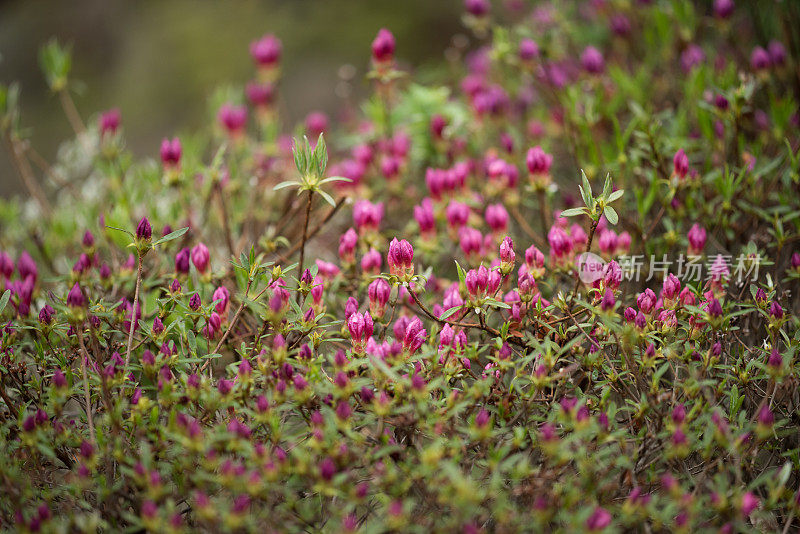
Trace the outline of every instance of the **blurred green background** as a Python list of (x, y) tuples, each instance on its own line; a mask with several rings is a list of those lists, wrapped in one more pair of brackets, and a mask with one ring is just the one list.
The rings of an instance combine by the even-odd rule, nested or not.
[[(95, 120), (98, 112), (114, 107), (120, 108), (128, 144), (136, 154), (157, 157), (161, 137), (201, 126), (211, 120), (208, 101), (215, 87), (226, 84), (244, 85), (254, 74), (248, 49), (251, 41), (266, 33), (274, 33), (283, 41), (281, 111), (289, 121), (301, 121), (310, 110), (322, 110), (334, 117), (348, 91), (355, 97), (369, 87), (364, 79), (369, 63), (371, 41), (380, 27), (387, 27), (397, 36), (397, 58), (414, 70), (439, 61), (455, 34), (464, 31), (460, 21), (462, 0), (304, 0), (220, 1), (200, 0), (140, 1), (104, 0), (0, 0), (0, 83), (20, 82), (21, 87), (22, 121), (35, 149), (52, 161), (60, 141), (73, 134), (55, 96), (50, 94), (38, 65), (38, 47), (54, 36), (73, 47), (73, 78), (83, 83), (74, 100), (85, 121)], [(14, 171), (5, 149), (0, 152), (0, 195), (27, 194)], [(350, 84), (342, 84), (342, 76), (353, 76)]]

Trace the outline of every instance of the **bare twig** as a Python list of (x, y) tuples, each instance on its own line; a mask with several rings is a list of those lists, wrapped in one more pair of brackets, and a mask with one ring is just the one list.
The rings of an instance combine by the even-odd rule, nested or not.
[(86, 362), (90, 359), (83, 340), (83, 334), (82, 329), (78, 334), (79, 343), (81, 351), (81, 367), (84, 390), (84, 395), (85, 407), (92, 444), (96, 446), (96, 439), (91, 404), (91, 398), (89, 388), (88, 373), (87, 375)]
[(137, 321), (136, 314), (137, 316), (137, 307), (139, 299), (140, 288), (142, 275), (142, 265), (143, 261), (142, 254), (138, 252), (137, 275), (133, 305), (131, 315), (131, 321), (127, 345), (125, 364), (125, 374), (126, 376), (130, 358), (133, 340), (133, 336)]

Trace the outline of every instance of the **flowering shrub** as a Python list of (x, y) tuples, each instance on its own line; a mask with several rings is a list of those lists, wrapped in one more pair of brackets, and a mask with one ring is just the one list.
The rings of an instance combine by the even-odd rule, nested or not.
[(724, 0), (707, 7), (682, 1), (541, 4), (534, 7), (467, 0), (464, 21), (474, 34), (473, 46), (458, 38), (447, 54), (451, 74), (422, 84), (397, 59), (403, 48), (385, 28), (372, 41), (369, 79), (374, 90), (359, 114), (333, 124), (315, 112), (288, 134), (278, 111), (282, 42), (271, 34), (253, 42), (254, 80), (214, 97), (214, 120), (207, 131), (167, 138), (149, 155), (137, 159), (125, 146), (124, 117), (111, 110), (87, 127), (71, 105), (70, 52), (53, 42), (42, 49), (42, 67), (77, 134), (48, 166), (24, 140), (16, 85), (0, 89), (3, 135), (32, 200), (4, 202), (0, 259), (2, 346), (0, 358), (0, 525), (26, 531), (152, 530), (429, 531), (787, 531), (798, 528), (800, 445), (798, 441), (798, 300), (800, 219), (796, 51), (785, 49), (792, 10), (764, 6), (757, 19)]

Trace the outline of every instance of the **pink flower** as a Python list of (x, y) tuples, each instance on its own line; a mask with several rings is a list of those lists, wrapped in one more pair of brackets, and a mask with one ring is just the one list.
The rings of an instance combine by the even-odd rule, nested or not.
[(379, 318), (384, 315), (386, 305), (390, 297), (391, 291), (391, 287), (385, 279), (381, 278), (378, 278), (369, 284), (368, 288), (368, 292), (370, 313)]
[(596, 48), (592, 46), (586, 47), (581, 55), (581, 63), (584, 69), (591, 74), (597, 74), (602, 72), (605, 68), (604, 59), (602, 53)]
[(409, 277), (413, 275), (414, 269), (413, 261), (414, 253), (413, 248), (409, 242), (403, 239), (399, 241), (394, 237), (389, 246), (389, 250), (387, 256), (387, 261), (390, 270), (390, 274), (400, 277)]
[(715, 16), (722, 19), (729, 18), (732, 14), (734, 10), (735, 5), (733, 0), (714, 0), (713, 9)]
[(218, 314), (223, 315), (227, 312), (230, 300), (230, 293), (228, 289), (224, 286), (219, 286), (214, 292), (212, 296), (212, 301), (216, 302), (215, 309)]
[(115, 108), (102, 113), (99, 119), (99, 128), (102, 136), (115, 134), (120, 126), (121, 118), (120, 109)]
[(687, 234), (687, 238), (689, 242), (689, 255), (701, 255), (707, 241), (706, 230), (696, 223), (690, 228)]
[(431, 237), (435, 232), (435, 217), (433, 208), (433, 204), (430, 198), (426, 198), (422, 200), (421, 204), (414, 207), (414, 217), (420, 228), (420, 231), (423, 237)]
[(381, 28), (377, 34), (371, 45), (372, 51), (372, 58), (377, 63), (387, 63), (392, 61), (394, 56), (396, 44), (393, 34), (387, 28)]
[(450, 227), (457, 230), (462, 227), (465, 226), (469, 218), (470, 210), (466, 204), (453, 200), (448, 205), (445, 211), (447, 220)]
[(680, 149), (675, 155), (673, 159), (674, 174), (680, 178), (680, 179), (684, 179), (688, 173), (689, 169), (689, 161), (687, 156), (683, 149)]
[(191, 251), (191, 259), (196, 268), (201, 273), (207, 272), (210, 256), (208, 248), (200, 241)]
[(769, 53), (762, 47), (758, 46), (753, 49), (750, 57), (750, 61), (752, 69), (757, 71), (764, 70), (768, 69), (771, 65), (771, 59)]
[(402, 342), (403, 349), (407, 354), (412, 355), (416, 352), (427, 339), (427, 333), (423, 326), (421, 321), (418, 317), (414, 317), (409, 323), (405, 330)]
[(593, 512), (586, 521), (586, 528), (590, 531), (600, 531), (611, 525), (612, 515), (602, 507), (596, 507)]
[(238, 136), (242, 134), (247, 121), (247, 111), (245, 107), (241, 106), (236, 106), (226, 102), (220, 109), (217, 117), (219, 122), (230, 136)]
[(481, 18), (486, 16), (489, 12), (490, 8), (490, 4), (488, 0), (465, 0), (464, 5), (467, 12), (471, 15), (477, 18)]
[(553, 225), (548, 233), (548, 240), (551, 251), (551, 256), (558, 262), (562, 261), (572, 252), (572, 244), (571, 240), (564, 230), (559, 225)]
[(384, 213), (383, 202), (373, 203), (367, 200), (360, 200), (355, 203), (353, 209), (353, 221), (360, 234), (364, 231), (377, 231), (382, 221)]
[(506, 231), (508, 223), (509, 216), (507, 211), (503, 205), (499, 203), (487, 206), (485, 213), (485, 217), (487, 224), (491, 229), (492, 231), (497, 233)]
[(382, 256), (376, 249), (372, 248), (362, 256), (361, 263), (361, 267), (364, 272), (370, 274), (378, 274), (381, 272), (382, 262)]
[(644, 292), (640, 293), (637, 297), (636, 301), (639, 308), (642, 313), (648, 314), (653, 311), (656, 303), (656, 296), (651, 289), (647, 288)]
[(471, 257), (480, 255), (483, 243), (483, 237), (480, 231), (472, 227), (464, 226), (458, 231), (459, 243), (461, 248), (466, 257)]
[(665, 300), (671, 301), (677, 298), (680, 293), (681, 289), (681, 284), (678, 278), (673, 274), (669, 273), (665, 279), (663, 283), (662, 296)]
[(617, 289), (621, 283), (622, 277), (622, 272), (621, 268), (617, 262), (612, 260), (605, 265), (603, 269), (603, 282), (606, 288)]
[(72, 308), (86, 308), (86, 299), (78, 282), (76, 282), (68, 293), (66, 301), (68, 306)]
[(530, 174), (534, 175), (549, 174), (553, 159), (552, 155), (545, 153), (540, 146), (535, 146), (527, 151), (526, 164)]
[(160, 155), (163, 166), (167, 169), (177, 168), (180, 163), (182, 152), (182, 147), (179, 138), (175, 137), (171, 141), (166, 138), (162, 140), (160, 151)]
[(282, 45), (280, 40), (273, 35), (269, 34), (264, 36), (258, 40), (252, 42), (250, 46), (250, 53), (255, 63), (260, 67), (270, 67), (274, 66), (280, 61), (282, 50)]
[(355, 260), (355, 249), (358, 242), (358, 235), (353, 228), (349, 228), (345, 233), (340, 236), (338, 253), (341, 261), (346, 264), (352, 264)]
[(750, 492), (746, 492), (742, 497), (741, 502), (741, 509), (742, 513), (745, 517), (749, 517), (758, 507), (760, 505), (760, 501), (754, 494)]
[(539, 56), (539, 48), (536, 42), (531, 39), (527, 38), (523, 38), (520, 42), (518, 49), (518, 55), (521, 60), (526, 61), (531, 61)]

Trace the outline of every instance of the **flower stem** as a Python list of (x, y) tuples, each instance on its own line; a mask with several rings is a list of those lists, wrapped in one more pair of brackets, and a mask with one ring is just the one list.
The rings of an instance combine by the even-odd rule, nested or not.
[(92, 444), (96, 446), (96, 437), (94, 427), (91, 405), (91, 398), (89, 388), (88, 375), (86, 367), (86, 363), (89, 358), (89, 355), (84, 343), (83, 338), (82, 325), (81, 330), (78, 334), (78, 337), (81, 350), (81, 367), (84, 390), (85, 411), (86, 411)]
[(300, 247), (300, 257), (299, 262), (298, 277), (302, 276), (304, 268), (305, 248), (308, 237), (308, 228), (312, 204), (313, 191), (309, 190), (308, 193), (306, 208), (303, 235)]
[(131, 313), (131, 322), (128, 339), (125, 363), (125, 373), (127, 373), (132, 348), (133, 336), (137, 321), (136, 316), (137, 309), (139, 298), (140, 289), (142, 274), (142, 255), (139, 251), (138, 255), (137, 272), (134, 300)]

